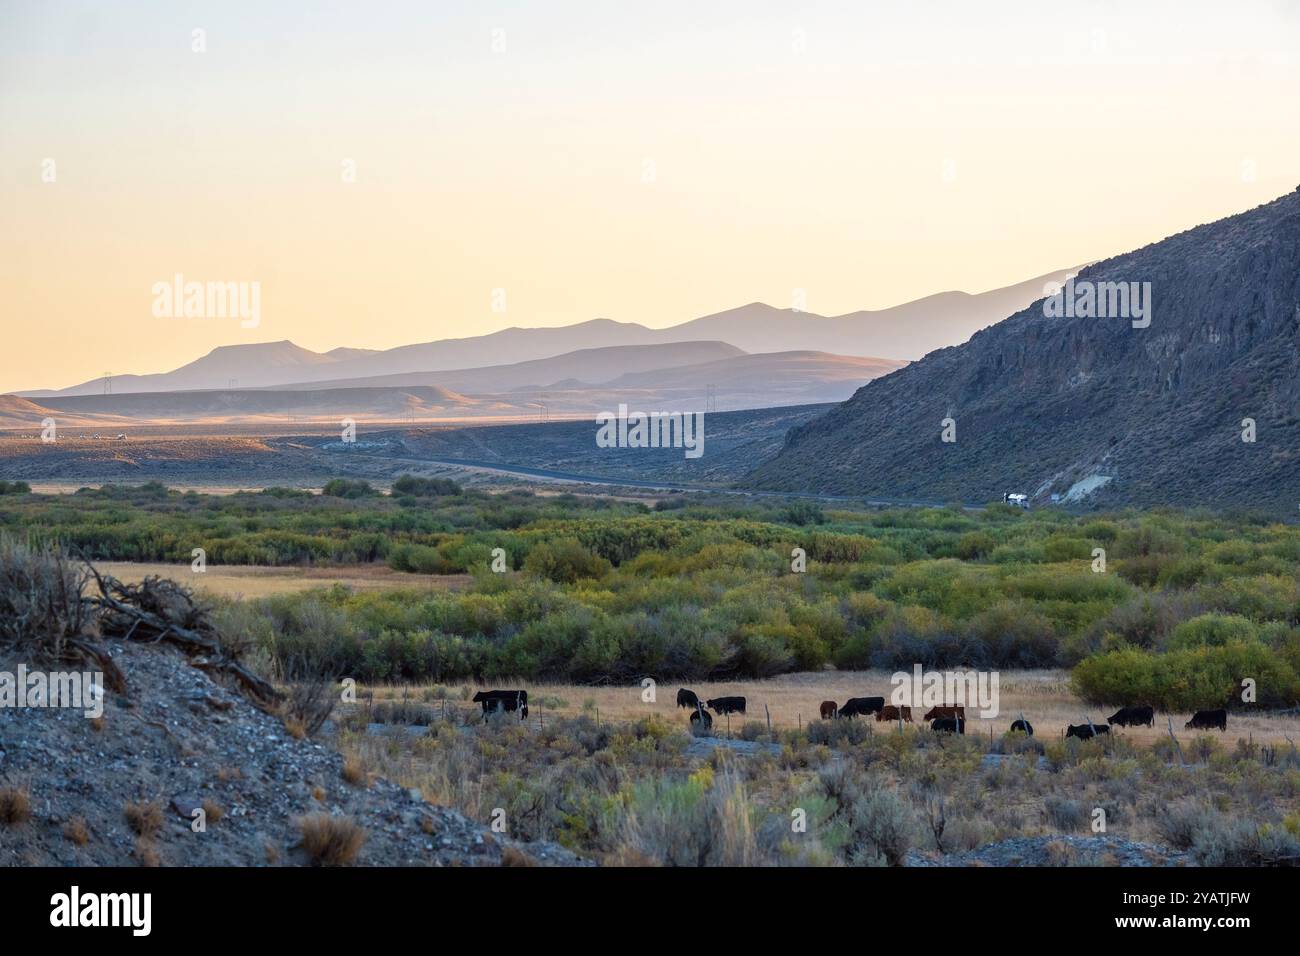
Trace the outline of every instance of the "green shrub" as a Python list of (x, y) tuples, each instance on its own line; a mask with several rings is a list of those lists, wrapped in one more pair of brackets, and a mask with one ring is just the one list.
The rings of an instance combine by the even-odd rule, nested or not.
[(1235, 615), (1208, 613), (1178, 624), (1174, 629), (1166, 646), (1168, 650), (1182, 650), (1200, 647), (1220, 647), (1230, 642), (1249, 642), (1258, 639), (1258, 629), (1249, 619)]
[(574, 538), (562, 538), (557, 540), (544, 542), (531, 550), (524, 562), (524, 570), (556, 583), (569, 584), (585, 578), (600, 578), (610, 572), (612, 564), (606, 559), (594, 554)]
[(326, 496), (348, 499), (357, 499), (374, 496), (380, 493), (366, 481), (340, 478), (334, 478), (325, 483), (321, 493)]

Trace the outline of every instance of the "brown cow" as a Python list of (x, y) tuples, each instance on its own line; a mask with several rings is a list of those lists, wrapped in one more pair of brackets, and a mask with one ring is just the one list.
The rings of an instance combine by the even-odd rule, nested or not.
[(820, 715), (822, 719), (832, 719), (837, 716), (838, 706), (835, 701), (823, 701), (820, 705)]
[(956, 706), (940, 705), (933, 708), (923, 716), (926, 721), (931, 721), (937, 718), (965, 718), (965, 711), (964, 706)]
[(900, 719), (909, 723), (913, 720), (911, 707), (904, 705), (900, 707), (895, 705), (886, 705), (882, 710), (877, 713), (876, 718), (878, 722), (886, 720), (896, 721)]

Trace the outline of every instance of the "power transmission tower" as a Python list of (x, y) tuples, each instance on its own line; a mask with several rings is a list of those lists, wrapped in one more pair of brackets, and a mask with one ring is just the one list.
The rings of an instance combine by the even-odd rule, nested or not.
[(111, 381), (112, 375), (111, 371), (107, 371), (103, 374), (104, 386), (104, 394), (111, 394)]

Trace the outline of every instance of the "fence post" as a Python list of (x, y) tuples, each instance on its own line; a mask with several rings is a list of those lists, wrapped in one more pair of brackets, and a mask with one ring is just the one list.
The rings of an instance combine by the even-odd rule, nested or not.
[(771, 722), (770, 711), (768, 707), (765, 702), (765, 710), (768, 734), (771, 735), (772, 731), (772, 726)]
[(1176, 748), (1178, 754), (1180, 766), (1186, 766), (1181, 746), (1174, 734), (1174, 730), (1172, 726), (1172, 718), (1167, 716), (1169, 734)]

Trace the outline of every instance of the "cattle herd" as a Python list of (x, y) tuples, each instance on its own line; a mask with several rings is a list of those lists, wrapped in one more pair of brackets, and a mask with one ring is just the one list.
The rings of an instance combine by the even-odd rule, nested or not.
[[(913, 722), (913, 710), (910, 706), (886, 704), (883, 696), (849, 698), (841, 707), (833, 700), (822, 701), (819, 708), (820, 717), (825, 720), (874, 715), (876, 721)], [(1067, 726), (1065, 738), (1091, 739), (1101, 734), (1108, 734), (1111, 726), (1154, 726), (1154, 708), (1150, 706), (1132, 706), (1122, 708), (1104, 724), (1087, 723)], [(683, 688), (677, 694), (677, 706), (691, 709), (690, 723), (708, 728), (712, 726), (712, 719), (705, 707), (719, 714), (745, 713), (745, 697), (724, 697), (701, 701), (693, 691)], [(965, 708), (959, 705), (933, 706), (922, 718), (936, 732), (964, 734), (966, 725)], [(1218, 729), (1226, 732), (1226, 709), (1196, 711), (1184, 729)], [(1022, 716), (1011, 722), (1010, 731), (1033, 736), (1033, 725)]]
[[(875, 715), (875, 721), (913, 722), (913, 710), (910, 706), (887, 705), (883, 696), (849, 698), (841, 707), (834, 701), (822, 701), (819, 710), (821, 718), (826, 720)], [(712, 715), (746, 714), (746, 698), (742, 696), (726, 696), (701, 701), (695, 692), (682, 687), (677, 694), (677, 706), (691, 710), (689, 718), (691, 724), (706, 729), (712, 727)], [(1077, 725), (1068, 725), (1064, 736), (1085, 740), (1109, 733), (1111, 727), (1153, 726), (1155, 712), (1152, 706), (1126, 706), (1110, 716), (1107, 723), (1095, 724), (1090, 721)], [(520, 721), (528, 717), (528, 695), (526, 690), (489, 690), (476, 693), (472, 701), (481, 705), (484, 721), (491, 713), (518, 712)], [(936, 732), (964, 734), (966, 725), (965, 708), (959, 705), (933, 706), (922, 718)], [(1185, 725), (1185, 729), (1216, 729), (1226, 732), (1227, 718), (1226, 708), (1197, 711)], [(1011, 723), (1009, 730), (1033, 736), (1033, 725), (1021, 715)]]

